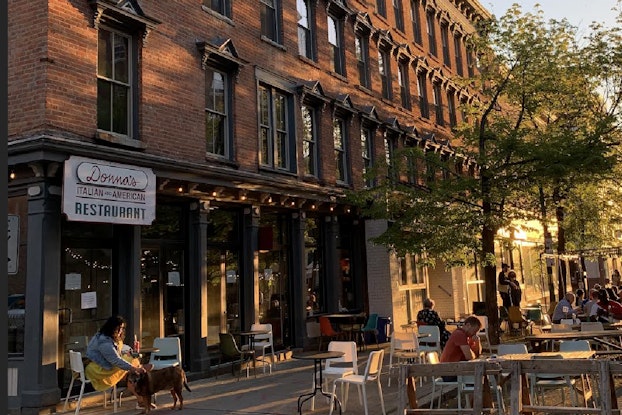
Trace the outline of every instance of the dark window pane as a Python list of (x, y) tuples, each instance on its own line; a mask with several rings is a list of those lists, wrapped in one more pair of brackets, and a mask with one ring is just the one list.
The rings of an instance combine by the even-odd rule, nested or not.
[(103, 77), (112, 78), (112, 33), (108, 31), (104, 30), (99, 30), (98, 35), (98, 75)]
[(97, 96), (97, 128), (103, 130), (109, 131), (111, 127), (111, 85), (109, 82), (99, 79), (97, 83), (98, 87)]
[(127, 83), (129, 80), (129, 69), (128, 62), (129, 64), (128, 49), (128, 38), (115, 34), (114, 37), (114, 79), (120, 82)]
[(129, 103), (128, 88), (124, 86), (114, 85), (113, 88), (113, 131), (117, 133), (127, 135), (128, 131), (128, 119)]

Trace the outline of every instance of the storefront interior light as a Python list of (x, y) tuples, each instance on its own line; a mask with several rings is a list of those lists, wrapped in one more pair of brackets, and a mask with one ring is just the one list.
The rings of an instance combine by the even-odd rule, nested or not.
[(10, 180), (14, 180), (16, 177), (15, 171), (13, 170), (12, 169), (9, 175)]
[(183, 193), (184, 189), (183, 186), (179, 186), (177, 190), (178, 190), (179, 193)]

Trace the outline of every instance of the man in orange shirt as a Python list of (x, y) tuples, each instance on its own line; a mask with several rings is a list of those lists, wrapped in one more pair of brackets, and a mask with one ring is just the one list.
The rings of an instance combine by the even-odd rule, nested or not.
[[(482, 351), (482, 347), (477, 334), (481, 328), (481, 321), (475, 316), (468, 316), (465, 320), (462, 326), (454, 331), (449, 338), (443, 350), (440, 360), (442, 362), (455, 362), (473, 360), (480, 356)], [(447, 381), (455, 381), (456, 377), (443, 377)]]

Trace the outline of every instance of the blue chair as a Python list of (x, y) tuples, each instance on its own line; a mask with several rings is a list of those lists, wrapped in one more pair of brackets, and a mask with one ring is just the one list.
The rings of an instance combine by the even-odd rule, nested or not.
[(366, 345), (366, 334), (373, 333), (377, 345), (379, 348), (378, 335), (378, 331), (377, 327), (378, 323), (378, 313), (371, 313), (365, 325), (361, 329), (360, 334), (361, 332), (362, 344), (364, 348)]

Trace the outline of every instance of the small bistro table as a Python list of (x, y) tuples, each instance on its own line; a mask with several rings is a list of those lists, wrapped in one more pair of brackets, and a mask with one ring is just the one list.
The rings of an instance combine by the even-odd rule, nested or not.
[(339, 358), (343, 356), (344, 352), (332, 351), (321, 351), (317, 352), (308, 352), (296, 354), (292, 356), (294, 359), (307, 360), (313, 360), (314, 364), (314, 386), (311, 392), (300, 395), (298, 399), (298, 413), (302, 415), (302, 404), (315, 396), (319, 393), (331, 399), (331, 406), (333, 402), (339, 407), (339, 414), (342, 414), (341, 404), (337, 397), (331, 393), (324, 392), (323, 387), (322, 362), (323, 360)]

